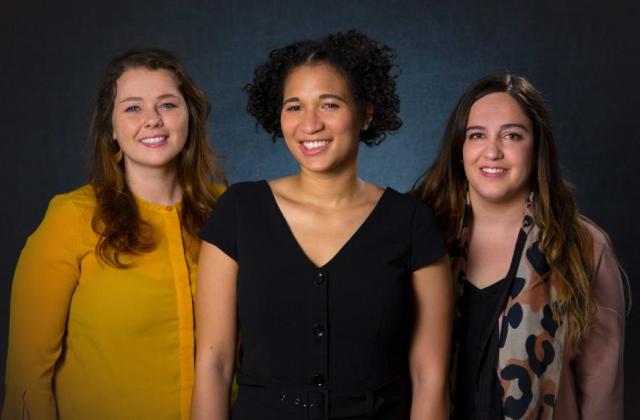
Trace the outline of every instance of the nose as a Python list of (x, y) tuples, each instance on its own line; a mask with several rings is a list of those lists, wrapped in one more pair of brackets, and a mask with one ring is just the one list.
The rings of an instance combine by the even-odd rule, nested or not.
[(498, 160), (503, 158), (504, 156), (501, 146), (502, 146), (499, 138), (488, 139), (484, 153), (485, 158), (489, 160)]
[(308, 109), (304, 111), (303, 120), (301, 125), (304, 132), (308, 134), (312, 134), (322, 130), (324, 125), (320, 116), (315, 109)]
[(144, 126), (147, 128), (161, 127), (163, 124), (162, 116), (160, 114), (157, 110), (153, 109), (145, 115)]

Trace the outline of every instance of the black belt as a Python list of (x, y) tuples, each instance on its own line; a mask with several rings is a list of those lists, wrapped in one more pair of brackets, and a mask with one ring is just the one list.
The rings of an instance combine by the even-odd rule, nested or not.
[(403, 399), (410, 399), (406, 393), (410, 392), (406, 380), (395, 380), (374, 390), (358, 390), (354, 392), (345, 392), (333, 391), (324, 387), (283, 384), (256, 385), (240, 384), (239, 393), (243, 399), (259, 402), (298, 415), (306, 420), (323, 420), (354, 417), (373, 417), (384, 406), (388, 404), (398, 404)]

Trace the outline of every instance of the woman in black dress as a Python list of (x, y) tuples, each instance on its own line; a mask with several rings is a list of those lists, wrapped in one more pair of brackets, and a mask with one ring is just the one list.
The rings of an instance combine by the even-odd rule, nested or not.
[[(200, 236), (205, 240), (201, 253), (196, 309), (197, 333), (196, 382), (192, 407), (193, 419), (285, 420), (292, 419), (443, 419), (448, 417), (447, 376), (452, 310), (452, 290), (448, 260), (430, 209), (418, 199), (362, 181), (357, 174), (358, 141), (374, 146), (384, 140), (386, 132), (400, 128), (393, 70), (393, 51), (355, 30), (311, 41), (304, 41), (271, 51), (268, 61), (256, 69), (254, 81), (247, 88), (250, 112), (274, 138), (282, 137), (301, 170), (295, 175), (272, 180), (235, 184), (224, 194)], [(230, 415), (229, 390), (237, 353), (239, 357), (238, 377), (239, 393)]]

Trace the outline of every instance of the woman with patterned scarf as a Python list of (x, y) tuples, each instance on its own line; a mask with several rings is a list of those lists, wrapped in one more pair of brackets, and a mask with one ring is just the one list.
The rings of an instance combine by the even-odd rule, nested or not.
[(461, 97), (450, 117), (437, 158), (416, 185), (413, 192), (432, 207), (449, 249), (458, 290), (455, 355), (452, 373), (454, 419), (621, 419), (623, 414), (623, 387), (622, 370), (624, 334), (624, 295), (618, 263), (606, 234), (593, 223), (578, 213), (570, 185), (562, 176), (547, 110), (539, 92), (523, 77), (506, 74), (485, 77), (473, 84)]

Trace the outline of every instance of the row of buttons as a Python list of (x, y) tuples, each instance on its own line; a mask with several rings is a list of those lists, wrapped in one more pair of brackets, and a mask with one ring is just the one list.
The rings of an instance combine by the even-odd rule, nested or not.
[[(326, 283), (328, 278), (328, 272), (324, 271), (317, 271), (313, 277), (313, 283), (318, 286), (322, 285)], [(318, 337), (322, 337), (326, 334), (326, 329), (324, 325), (320, 324), (314, 324), (311, 330), (312, 334)], [(312, 376), (312, 382), (315, 386), (319, 387), (323, 387), (326, 382), (325, 378), (322, 374), (318, 373)]]

